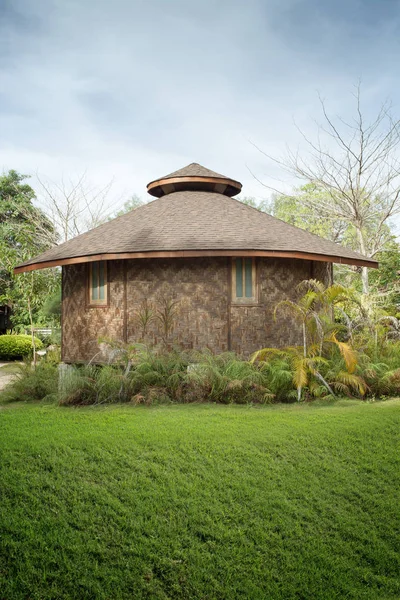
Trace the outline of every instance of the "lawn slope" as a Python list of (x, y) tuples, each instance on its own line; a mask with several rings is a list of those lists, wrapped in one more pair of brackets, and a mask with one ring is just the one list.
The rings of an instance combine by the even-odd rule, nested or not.
[(334, 406), (278, 406), (255, 408), (207, 405), (70, 409), (39, 405), (0, 408), (0, 599), (176, 599), (369, 599), (400, 598), (399, 501), (399, 445), (400, 401), (393, 400), (374, 404), (342, 402)]

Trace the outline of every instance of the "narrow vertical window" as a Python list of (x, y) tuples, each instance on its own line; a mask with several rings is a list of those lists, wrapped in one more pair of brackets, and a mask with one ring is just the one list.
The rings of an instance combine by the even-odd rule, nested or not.
[(89, 290), (89, 303), (93, 305), (107, 305), (107, 261), (97, 261), (90, 263)]
[(247, 304), (256, 303), (256, 299), (255, 262), (253, 258), (237, 258), (233, 260), (232, 279), (232, 300), (236, 303)]
[(242, 298), (243, 296), (243, 261), (241, 258), (237, 258), (236, 261), (236, 297), (238, 298)]
[(244, 273), (245, 289), (245, 298), (253, 298), (253, 263), (251, 258), (245, 258), (244, 261), (244, 267), (245, 275)]

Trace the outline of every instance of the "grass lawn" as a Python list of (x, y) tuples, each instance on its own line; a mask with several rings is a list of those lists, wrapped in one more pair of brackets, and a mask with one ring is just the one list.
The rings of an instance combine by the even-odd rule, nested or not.
[(27, 599), (230, 599), (263, 600), (400, 599), (400, 444), (400, 400), (368, 404), (345, 401), (332, 405), (301, 405), (261, 407), (198, 405), (146, 407), (64, 408), (48, 405), (0, 406), (0, 599)]

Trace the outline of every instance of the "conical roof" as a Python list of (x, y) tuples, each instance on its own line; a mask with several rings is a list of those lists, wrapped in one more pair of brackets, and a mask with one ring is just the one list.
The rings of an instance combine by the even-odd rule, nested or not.
[(148, 193), (156, 197), (160, 197), (164, 195), (178, 191), (208, 191), (220, 193), (229, 196), (233, 196), (239, 193), (242, 187), (241, 183), (237, 181), (208, 169), (197, 163), (192, 163), (183, 168), (150, 182), (147, 186)]
[(171, 173), (158, 179), (166, 179), (178, 177), (186, 177), (195, 176), (209, 178), (215, 178), (230, 179), (223, 175), (204, 167), (197, 163), (190, 163), (190, 164), (178, 170)]
[(189, 189), (165, 194), (160, 198), (133, 210), (69, 241), (53, 248), (17, 267), (15, 272), (20, 272), (59, 265), (101, 260), (160, 257), (227, 256), (271, 256), (324, 261), (376, 267), (379, 263), (350, 249), (286, 223), (230, 197), (223, 193), (199, 190), (195, 191)]

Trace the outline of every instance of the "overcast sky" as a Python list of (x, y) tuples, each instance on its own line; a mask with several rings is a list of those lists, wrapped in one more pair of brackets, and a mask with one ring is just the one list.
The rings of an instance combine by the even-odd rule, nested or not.
[(91, 181), (102, 184), (115, 177), (114, 197), (129, 197), (133, 192), (145, 197), (145, 183), (194, 161), (244, 182), (244, 194), (262, 198), (270, 194), (250, 176), (248, 167), (267, 182), (279, 174), (249, 142), (254, 142), (270, 154), (281, 155), (286, 144), (295, 146), (300, 138), (292, 120), (311, 134), (319, 110), (317, 91), (325, 98), (332, 113), (346, 116), (353, 109), (352, 88), (361, 77), (365, 112), (373, 115), (386, 97), (392, 98), (394, 110), (400, 116), (399, 60), (400, 30), (400, 4), (395, 0), (201, 0), (0, 0), (0, 170), (13, 168), (28, 174), (40, 173), (55, 180), (87, 171)]

